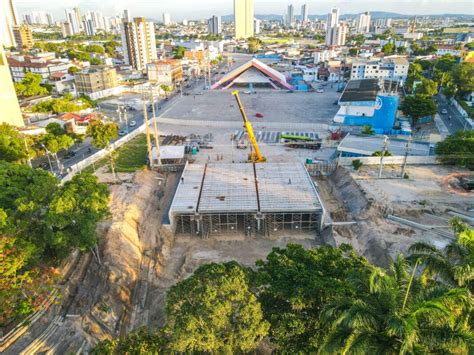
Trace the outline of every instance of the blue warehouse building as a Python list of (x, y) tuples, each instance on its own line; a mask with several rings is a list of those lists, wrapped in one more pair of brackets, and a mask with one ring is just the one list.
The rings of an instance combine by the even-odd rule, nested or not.
[(383, 87), (381, 89), (379, 79), (362, 79), (349, 81), (339, 100), (340, 108), (334, 118), (335, 123), (360, 126), (367, 125), (371, 126), (377, 134), (389, 134), (400, 133), (393, 129), (395, 122), (399, 103), (398, 86), (395, 82), (382, 82)]

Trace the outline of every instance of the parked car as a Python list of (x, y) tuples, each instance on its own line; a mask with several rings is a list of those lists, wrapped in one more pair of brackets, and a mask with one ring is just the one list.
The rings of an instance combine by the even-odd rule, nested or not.
[(324, 90), (323, 89), (319, 89), (319, 88), (315, 91), (318, 93), (324, 93)]
[(137, 122), (133, 120), (134, 121), (130, 121), (129, 123), (129, 127), (135, 127), (137, 124)]
[(447, 109), (442, 109), (441, 112), (441, 114), (447, 114), (448, 113)]
[(258, 118), (262, 118), (265, 116), (261, 113), (258, 112), (254, 115)]
[(64, 159), (69, 159), (75, 156), (76, 156), (76, 152), (72, 151), (68, 151), (64, 156)]
[(125, 136), (127, 134), (126, 130), (120, 130), (119, 132), (119, 136)]

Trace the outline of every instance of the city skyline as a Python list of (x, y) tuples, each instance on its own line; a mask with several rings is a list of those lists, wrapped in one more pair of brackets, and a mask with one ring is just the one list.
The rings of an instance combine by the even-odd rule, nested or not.
[[(170, 13), (174, 20), (207, 18), (213, 15), (225, 16), (233, 13), (233, 0), (203, 0), (199, 2), (199, 9), (191, 5), (196, 5), (195, 0), (182, 0), (176, 1), (164, 0), (159, 3), (149, 1), (107, 0), (100, 1), (90, 0), (63, 0), (62, 7), (39, 0), (19, 0), (14, 2), (20, 15), (26, 13), (40, 9), (52, 13), (55, 18), (60, 19), (64, 16), (64, 8), (78, 6), (85, 11), (92, 10), (100, 11), (109, 16), (119, 14), (123, 9), (127, 8), (131, 10), (133, 16), (142, 16), (146, 14), (147, 18), (159, 21), (162, 17), (162, 12)], [(381, 1), (367, 0), (348, 1), (344, 0), (328, 0), (319, 2), (299, 0), (289, 1), (282, 0), (278, 1), (272, 0), (255, 0), (255, 14), (260, 15), (272, 14), (284, 16), (287, 12), (287, 7), (291, 4), (297, 7), (307, 4), (309, 15), (323, 15), (329, 12), (332, 7), (338, 7), (341, 11), (341, 15), (348, 14), (355, 14), (367, 11), (374, 12), (378, 11), (393, 12), (408, 15), (418, 14), (423, 15), (450, 13), (457, 14), (474, 14), (474, 4), (469, 0), (452, 1), (448, 0), (423, 0), (419, 1), (411, 0), (385, 0), (382, 6)], [(429, 4), (429, 11), (425, 10)]]

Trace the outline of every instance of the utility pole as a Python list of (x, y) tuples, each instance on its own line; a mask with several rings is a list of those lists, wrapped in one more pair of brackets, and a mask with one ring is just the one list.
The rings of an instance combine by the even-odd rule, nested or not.
[(149, 124), (148, 119), (146, 93), (144, 92), (143, 96), (144, 116), (144, 120), (146, 132), (147, 148), (149, 163), (150, 166), (152, 166), (152, 147), (150, 135)]
[(158, 131), (157, 124), (157, 120), (155, 108), (155, 103), (154, 96), (152, 96), (152, 109), (153, 115), (154, 129), (155, 145), (156, 151), (156, 155), (158, 162), (159, 165), (161, 165), (160, 152), (160, 148)]
[(122, 106), (123, 108), (123, 114), (125, 122), (126, 127), (126, 131), (127, 135), (129, 133), (128, 120), (127, 111), (126, 107)]
[(408, 155), (411, 147), (412, 136), (409, 136), (409, 138), (407, 141), (405, 149), (405, 153), (404, 160), (402, 165), (401, 176), (400, 178), (403, 179), (405, 175), (407, 160)]
[(382, 176), (383, 167), (383, 163), (384, 157), (387, 151), (389, 139), (389, 137), (385, 135), (384, 138), (384, 146), (380, 159), (380, 166), (379, 173), (378, 177), (381, 178)]
[(28, 164), (30, 168), (32, 168), (32, 164), (27, 143), (26, 138), (27, 137), (23, 136), (25, 147), (27, 155)]

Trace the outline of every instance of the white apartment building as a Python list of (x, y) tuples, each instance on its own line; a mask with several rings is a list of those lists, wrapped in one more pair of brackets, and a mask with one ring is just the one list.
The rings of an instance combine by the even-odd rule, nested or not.
[(171, 25), (171, 15), (168, 13), (163, 13), (163, 22), (164, 26), (168, 26)]
[(41, 75), (43, 84), (49, 81), (54, 73), (68, 73), (69, 60), (50, 59), (30, 56), (13, 56), (8, 58), (8, 62), (12, 76), (14, 82), (21, 82), (27, 72)]
[(72, 35), (78, 34), (81, 30), (81, 25), (79, 20), (78, 19), (78, 14), (76, 10), (74, 9), (65, 9), (66, 22), (70, 24), (70, 30)]
[(409, 66), (409, 63), (407, 59), (402, 57), (392, 57), (390, 58), (374, 59), (370, 60), (359, 58), (353, 61), (351, 72), (351, 79), (379, 79), (399, 81), (403, 83), (407, 79)]
[(139, 18), (134, 18), (132, 22), (124, 22), (121, 27), (121, 35), (122, 45), (125, 63), (132, 65), (133, 69), (140, 70), (146, 69), (146, 65), (157, 59), (157, 55), (155, 35), (154, 25), (153, 22), (146, 22), (145, 17), (137, 17)]
[(360, 33), (366, 33), (370, 32), (370, 27), (371, 17), (369, 12), (365, 12), (365, 13), (360, 14), (358, 19), (357, 26), (357, 32)]
[(21, 25), (15, 7), (12, 0), (2, 0), (0, 4), (0, 47), (2, 44), (8, 47), (16, 46), (16, 44), (13, 32), (13, 26)]
[(347, 32), (348, 34), (348, 29), (347, 25), (343, 23), (339, 24), (339, 9), (333, 8), (328, 15), (327, 20), (326, 26), (327, 24), (325, 43), (329, 46), (341, 46), (345, 45), (346, 38)]
[(335, 51), (331, 49), (327, 49), (329, 50), (320, 50), (313, 52), (314, 63), (316, 64), (327, 61), (333, 58), (337, 55)]

